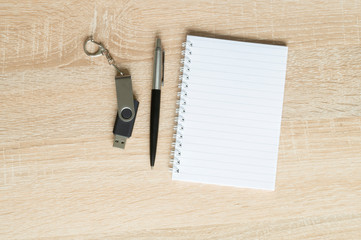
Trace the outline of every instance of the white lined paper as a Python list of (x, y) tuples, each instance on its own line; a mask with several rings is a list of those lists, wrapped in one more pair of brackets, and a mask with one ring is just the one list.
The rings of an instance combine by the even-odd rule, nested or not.
[(180, 99), (180, 111), (176, 138), (175, 165), (173, 172), (173, 179), (178, 180), (259, 189), (274, 190), (275, 184), (283, 100), (287, 58), (287, 47), (234, 41), (192, 36), (187, 36), (187, 42), (193, 43), (185, 52), (185, 58), (192, 60), (187, 64), (186, 73), (188, 79), (183, 81)]

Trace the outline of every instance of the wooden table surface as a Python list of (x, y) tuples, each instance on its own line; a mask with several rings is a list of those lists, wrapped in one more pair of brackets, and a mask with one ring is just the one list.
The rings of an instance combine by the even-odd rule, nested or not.
[[(0, 239), (266, 239), (361, 239), (361, 46), (360, 42), (361, 20), (361, 1), (330, 1), (151, 1), (9, 1), (1, 0), (0, 7), (0, 226)], [(276, 186), (275, 192), (208, 185), (172, 181), (168, 171), (175, 113), (177, 85), (181, 55), (181, 44), (189, 33), (206, 36), (275, 43), (285, 42), (289, 50)], [(132, 73), (134, 93), (141, 103), (132, 138), (128, 140), (125, 151), (112, 147), (112, 131), (116, 109), (114, 70), (103, 57), (91, 58), (84, 54), (82, 43), (89, 34), (106, 45), (117, 62)], [(156, 33), (160, 36), (166, 49), (165, 80), (162, 96), (159, 146), (155, 169), (149, 167), (149, 130), (150, 96), (152, 81), (152, 61)]]

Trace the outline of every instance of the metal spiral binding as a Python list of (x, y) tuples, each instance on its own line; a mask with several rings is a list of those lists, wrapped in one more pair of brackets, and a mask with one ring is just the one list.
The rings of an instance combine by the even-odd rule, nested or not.
[(191, 59), (189, 57), (185, 56), (183, 57), (185, 58), (181, 59), (180, 63), (181, 61), (181, 64), (190, 63), (191, 63)]
[(174, 131), (175, 131), (173, 135), (174, 141), (172, 145), (173, 150), (171, 151), (170, 170), (174, 173), (180, 173), (180, 169), (183, 141), (183, 137), (184, 125), (181, 123), (184, 123), (186, 118), (186, 109), (188, 93), (187, 91), (189, 87), (189, 78), (190, 80), (189, 74), (191, 71), (191, 67), (187, 64), (191, 64), (192, 60), (191, 59), (192, 53), (191, 49), (193, 46), (193, 42), (187, 41), (182, 44), (183, 49), (182, 54), (184, 57), (181, 61), (182, 66), (180, 68), (180, 72), (179, 79), (180, 83), (178, 85), (179, 91), (177, 94), (177, 103), (176, 101), (177, 106), (176, 113)]

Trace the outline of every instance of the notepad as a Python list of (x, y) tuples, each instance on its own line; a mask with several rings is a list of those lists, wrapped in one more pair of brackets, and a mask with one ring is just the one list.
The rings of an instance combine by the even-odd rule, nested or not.
[(176, 119), (173, 166), (172, 180), (177, 180), (239, 187), (271, 190), (275, 188), (278, 153), (287, 59), (287, 47), (283, 46), (244, 42), (202, 37), (188, 35), (184, 44), (182, 73), (180, 77), (180, 85), (178, 115)]

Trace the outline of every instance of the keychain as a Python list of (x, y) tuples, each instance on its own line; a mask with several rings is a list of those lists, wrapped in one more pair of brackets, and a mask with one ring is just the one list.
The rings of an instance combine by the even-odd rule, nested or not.
[[(117, 111), (115, 123), (113, 131), (114, 135), (114, 141), (113, 146), (124, 149), (127, 138), (131, 137), (132, 132), (134, 125), (139, 103), (133, 96), (132, 84), (131, 75), (125, 75), (116, 64), (114, 60), (111, 56), (108, 50), (99, 42), (94, 41), (91, 36), (85, 40), (83, 47), (86, 54), (91, 57), (95, 57), (103, 55), (107, 58), (108, 63), (114, 67), (118, 73), (115, 78), (117, 101), (118, 108)], [(98, 49), (94, 52), (90, 52), (85, 48), (89, 42), (97, 45)]]

